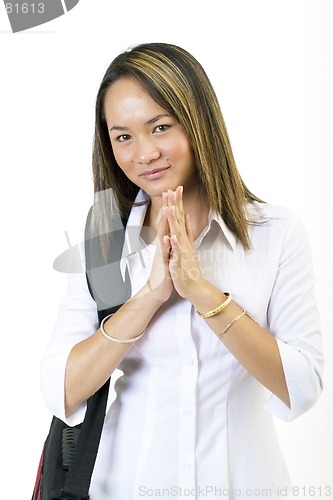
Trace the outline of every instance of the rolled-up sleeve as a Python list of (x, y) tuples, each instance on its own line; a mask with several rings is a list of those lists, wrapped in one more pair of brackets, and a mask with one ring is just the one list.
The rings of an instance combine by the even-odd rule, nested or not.
[(272, 394), (266, 405), (266, 409), (279, 418), (285, 421), (290, 421), (307, 411), (315, 404), (322, 390), (323, 363), (322, 344), (319, 318), (316, 301), (314, 273), (309, 239), (303, 224), (297, 215), (293, 214), (289, 219), (283, 239), (278, 270), (274, 284), (269, 305), (267, 318), (269, 331), (276, 337), (290, 398), (291, 408), (287, 406), (278, 398)]
[(85, 403), (73, 413), (70, 417), (66, 418), (65, 413), (65, 394), (64, 387), (66, 366), (68, 357), (73, 347), (79, 342), (93, 334), (98, 328), (98, 319), (96, 305), (89, 292), (85, 275), (84, 273), (69, 273), (68, 278), (67, 292), (60, 302), (58, 316), (54, 331), (52, 337), (41, 362), (41, 388), (43, 397), (47, 406), (53, 414), (65, 422), (69, 425), (76, 425), (82, 422), (84, 418), (86, 407)]

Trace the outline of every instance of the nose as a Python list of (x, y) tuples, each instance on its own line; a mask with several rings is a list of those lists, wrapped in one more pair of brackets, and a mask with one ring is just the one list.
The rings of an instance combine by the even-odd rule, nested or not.
[(152, 161), (158, 159), (160, 155), (160, 152), (153, 138), (147, 137), (142, 137), (137, 140), (137, 146), (136, 151), (137, 163), (144, 164), (148, 165)]

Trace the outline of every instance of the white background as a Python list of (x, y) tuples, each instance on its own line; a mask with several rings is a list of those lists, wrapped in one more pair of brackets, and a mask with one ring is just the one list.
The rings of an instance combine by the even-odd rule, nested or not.
[(53, 261), (66, 247), (65, 230), (74, 244), (79, 242), (86, 212), (92, 202), (91, 151), (94, 122), (94, 101), (99, 84), (108, 64), (121, 51), (139, 42), (162, 41), (176, 43), (193, 53), (204, 66), (213, 83), (219, 97), (240, 172), (251, 190), (267, 201), (289, 207), (300, 213), (308, 229), (312, 244), (326, 359), (325, 389), (319, 402), (310, 412), (289, 424), (277, 422), (281, 443), (295, 483), (302, 487), (297, 498), (319, 498), (328, 496), (324, 486), (333, 485), (332, 323), (333, 315), (331, 286), (333, 275), (332, 204), (333, 128), (332, 75), (333, 41), (333, 3), (329, 0), (209, 0), (205, 2), (172, 0), (165, 2), (149, 1), (83, 0), (68, 14), (40, 27), (12, 35), (4, 7), (0, 4), (0, 37), (1, 77), (0, 81), (1, 243), (1, 306), (0, 377), (2, 401), (0, 423), (2, 465), (1, 498), (30, 500), (40, 452), (52, 418), (40, 395), (39, 368), (41, 356), (53, 331), (59, 300), (65, 289), (66, 276), (53, 270)]

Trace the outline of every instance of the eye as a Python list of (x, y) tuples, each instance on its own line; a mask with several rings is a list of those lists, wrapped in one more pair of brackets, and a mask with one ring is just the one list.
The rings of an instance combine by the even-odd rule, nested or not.
[(154, 131), (158, 133), (163, 132), (167, 130), (171, 127), (171, 126), (172, 125), (162, 124), (156, 127)]
[(116, 139), (117, 142), (125, 142), (127, 141), (132, 137), (128, 134), (124, 134), (117, 136)]

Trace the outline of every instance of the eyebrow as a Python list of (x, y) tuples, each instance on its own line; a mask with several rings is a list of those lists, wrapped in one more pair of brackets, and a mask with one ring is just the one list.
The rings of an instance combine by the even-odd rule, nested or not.
[[(160, 114), (145, 122), (145, 125), (151, 125), (163, 118), (167, 117), (171, 117), (171, 115), (167, 113), (163, 113), (165, 114)], [(129, 129), (128, 127), (120, 126), (114, 125), (116, 126), (112, 126), (109, 130), (110, 132), (114, 130), (119, 131), (125, 131)]]

